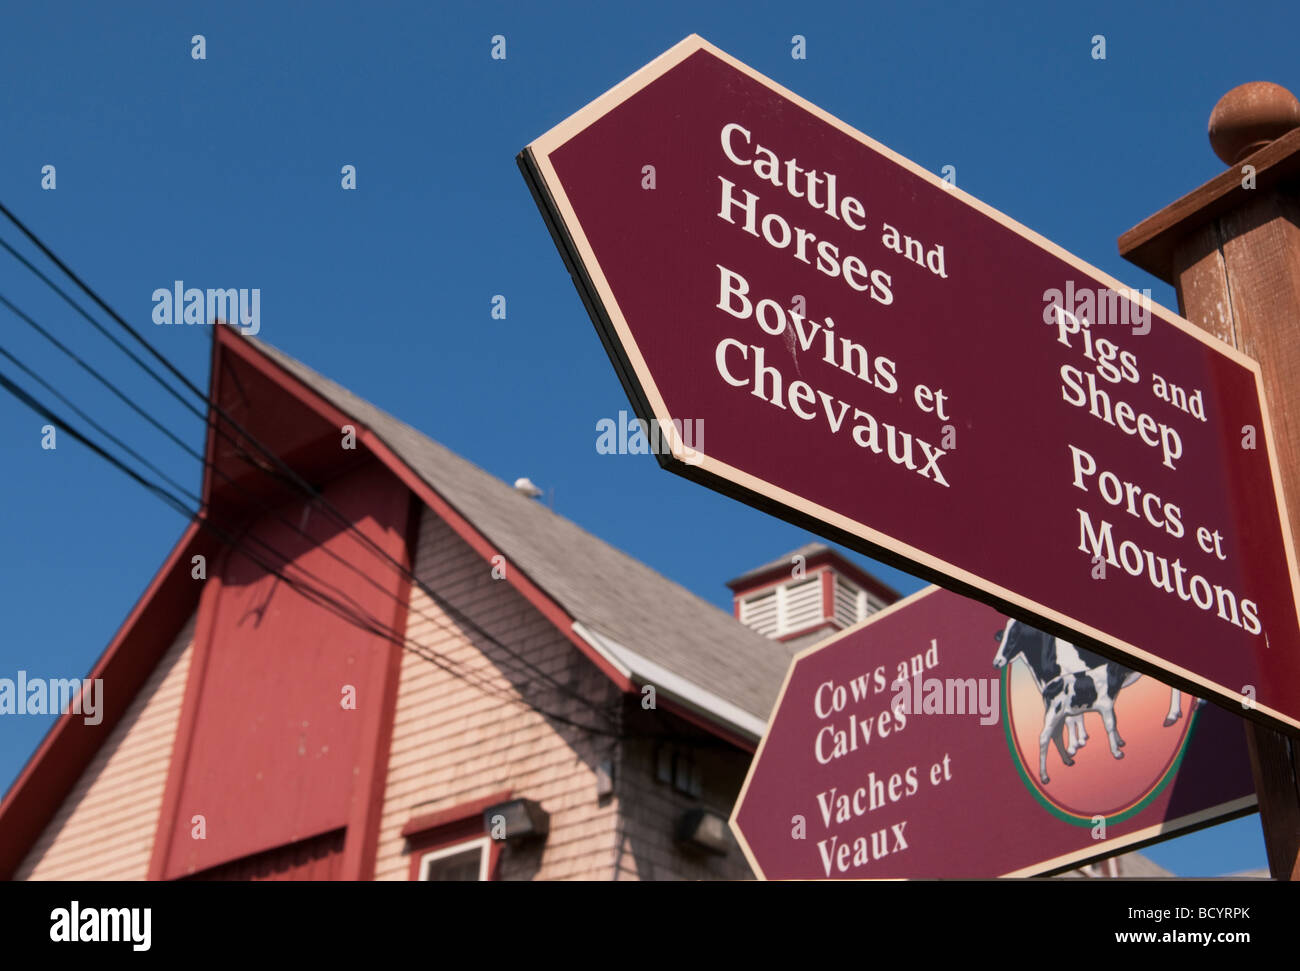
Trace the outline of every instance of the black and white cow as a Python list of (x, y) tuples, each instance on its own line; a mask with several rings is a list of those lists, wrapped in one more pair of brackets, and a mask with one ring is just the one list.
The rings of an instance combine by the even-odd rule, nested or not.
[[(994, 636), (1003, 645), (994, 661), (996, 667), (1002, 667), (1011, 656), (1004, 653), (1013, 638), (1035, 637), (1046, 641), (1040, 647), (1023, 654), (1036, 686), (1041, 693), (1047, 680), (1060, 674), (1081, 672), (1106, 663), (1106, 658), (1012, 619), (1003, 631)], [(1083, 716), (1069, 716), (1066, 721), (1067, 749), (1071, 756), (1086, 743), (1088, 737)], [(1181, 717), (1181, 692), (1176, 688), (1171, 688), (1170, 704), (1163, 726), (1173, 726)], [(1036, 664), (1030, 660), (1031, 656), (1044, 658), (1042, 664)], [(1135, 674), (1127, 683), (1137, 679)]]
[[(1046, 768), (1046, 756), (1049, 743), (1054, 742), (1065, 766), (1073, 765), (1073, 754), (1087, 737), (1082, 731), (1083, 715), (1090, 711), (1100, 713), (1114, 759), (1122, 759), (1124, 742), (1117, 730), (1114, 703), (1120, 689), (1136, 681), (1140, 675), (1121, 665), (1041, 631), (1012, 620), (1001, 634), (999, 649), (994, 659), (994, 666), (1001, 669), (1018, 656), (1024, 660), (1044, 700), (1044, 725), (1039, 739), (1040, 777), (1044, 785), (1050, 781)], [(1063, 736), (1067, 722), (1071, 722), (1071, 742), (1067, 749)]]
[[(1013, 619), (1009, 621), (1005, 629), (994, 636), (1001, 644), (993, 662), (995, 667), (1000, 669), (1017, 656), (1022, 658), (1038, 691), (1043, 694), (1046, 684), (1063, 674), (1086, 670), (1088, 665), (1075, 648), (1067, 642)], [(1072, 756), (1086, 743), (1088, 737), (1082, 715), (1071, 715), (1066, 720), (1063, 733), (1066, 737), (1057, 743), (1063, 762), (1068, 766), (1073, 764)], [(1099, 657), (1095, 663), (1102, 663)]]

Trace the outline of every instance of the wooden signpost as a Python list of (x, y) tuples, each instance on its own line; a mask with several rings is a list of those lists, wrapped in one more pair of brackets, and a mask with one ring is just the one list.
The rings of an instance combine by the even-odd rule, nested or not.
[[(1257, 83), (1240, 86), (1223, 97), (1210, 117), (1211, 144), (1229, 169), (1152, 216), (1119, 238), (1121, 255), (1176, 288), (1181, 311), (1191, 322), (1260, 363), (1275, 438), (1285, 499), (1292, 530), (1300, 523), (1300, 102), (1277, 84)], [(1281, 733), (1250, 725), (1247, 729), (1271, 874), (1278, 879), (1300, 879), (1300, 741), (1293, 732)]]

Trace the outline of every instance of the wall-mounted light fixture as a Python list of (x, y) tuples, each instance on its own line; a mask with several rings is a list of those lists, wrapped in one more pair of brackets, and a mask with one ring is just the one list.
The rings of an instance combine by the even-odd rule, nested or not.
[(676, 837), (679, 841), (714, 854), (724, 855), (728, 853), (730, 843), (727, 822), (720, 814), (704, 808), (695, 808), (687, 811), (679, 818)]
[(534, 800), (520, 798), (493, 805), (484, 811), (484, 824), (486, 832), (494, 839), (519, 840), (545, 837), (549, 831), (549, 814)]

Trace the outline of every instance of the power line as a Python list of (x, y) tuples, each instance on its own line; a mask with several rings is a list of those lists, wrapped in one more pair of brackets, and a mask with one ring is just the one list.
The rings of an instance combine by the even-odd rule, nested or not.
[(192, 494), (156, 465), (99, 423), (47, 381), (0, 345), (0, 355), (8, 360), (72, 410), (81, 419), (174, 488), (184, 493)]
[(181, 448), (192, 452), (182, 440), (134, 401), (32, 317), (20, 309), (1, 293), (0, 305), (29, 326), (101, 384), (111, 393)]
[[(254, 553), (208, 518), (189, 508), (178, 498), (147, 479), (101, 446), (4, 375), (0, 373), (0, 386), (38, 415), (44, 417), (160, 499), (181, 515), (213, 533), (231, 550), (239, 553), (307, 599), (364, 631), (380, 637), (434, 664), (446, 673), (503, 702), (528, 708), (548, 719), (596, 734), (616, 738), (620, 734), (572, 720), (556, 712), (549, 711), (520, 697), (505, 694), (479, 676), (478, 672), (457, 671), (449, 660), (416, 641), (395, 635), (379, 620), (359, 609), (355, 610), (296, 578), (289, 576)], [(311, 573), (295, 565), (298, 572)], [(289, 559), (278, 554), (288, 565)]]
[[(173, 374), (192, 392), (202, 400), (206, 400), (206, 396), (177, 368), (141, 336), (68, 267), (20, 220), (0, 202), (0, 212), (32, 242), (41, 252), (132, 337)], [(121, 350), (198, 417), (204, 417), (167, 383), (134, 354), (128, 350), (64, 291), (6, 242), (0, 241), (0, 245), (58, 294), (102, 334)]]
[[(465, 614), (446, 601), (420, 580), (416, 575), (357, 529), (354, 524), (320, 493), (273, 452), (236, 423), (214, 401), (210, 404), (247, 439), (291, 474), (291, 479), (277, 473), (273, 469), (254, 459), (239, 442), (222, 428), (220, 422), (194, 408), (147, 365), (115, 339), (58, 285), (24, 258), (1, 238), (0, 245), (40, 279), (117, 346), (192, 412), (200, 417), (233, 446), (234, 450), (251, 466), (304, 493), (320, 504), (339, 526), (350, 532), (417, 586), (446, 612), (453, 614), (454, 618), (472, 627), (476, 632), (496, 645), (543, 680), (552, 684), (558, 691), (582, 698), (574, 692), (491, 635)], [(0, 304), (35, 330), (170, 440), (245, 494), (257, 500), (257, 496), (190, 447), (171, 431), (146, 412), (99, 372), (80, 357), (33, 318), (0, 294)], [(57, 258), (0, 204), (0, 209), (67, 273), (81, 283)], [(110, 312), (138, 339), (138, 335), (109, 308)], [(92, 295), (101, 306), (108, 307), (91, 291)], [(426, 619), (437, 622), (421, 611), (416, 611)], [(591, 708), (606, 717), (601, 709)], [(269, 505), (263, 504), (263, 508), (271, 512)], [(204, 395), (203, 400), (208, 404), (208, 397)]]
[[(163, 426), (97, 370), (79, 357), (38, 322), (0, 294), (0, 304), (33, 328), (142, 417), (165, 434), (184, 451), (245, 495), (259, 502), (259, 497)], [(119, 447), (135, 458), (185, 496), (201, 506), (201, 498), (165, 473), (133, 448), (88, 415), (30, 368), (1, 347), (0, 353), (70, 407), (81, 418)], [(363, 571), (325, 546), (320, 544), (320, 549), (386, 593), (390, 593)], [(301, 528), (271, 508), (269, 504), (263, 503), (263, 508), (282, 523), (315, 544), (316, 540)], [(336, 585), (335, 590), (342, 592)]]
[[(418, 587), (445, 611), (530, 669), (562, 692), (567, 688), (493, 636), (474, 620), (442, 598), (410, 570), (357, 528), (322, 494), (275, 453), (253, 436), (229, 415), (215, 399), (211, 399), (144, 338), (4, 205), (0, 202), (0, 212), (59, 269), (121, 328), (173, 374), (195, 395), (227, 422), (245, 439), (287, 474), (291, 483), (324, 508), (340, 527), (352, 533), (365, 545)], [(103, 333), (103, 328), (63, 290), (8, 245), (3, 244), (6, 249)], [(228, 440), (249, 464), (273, 475), (272, 471), (253, 460), (210, 414), (203, 414), (204, 422)], [(126, 352), (136, 363), (180, 401), (182, 396), (136, 356)], [(197, 415), (197, 410), (185, 403)]]

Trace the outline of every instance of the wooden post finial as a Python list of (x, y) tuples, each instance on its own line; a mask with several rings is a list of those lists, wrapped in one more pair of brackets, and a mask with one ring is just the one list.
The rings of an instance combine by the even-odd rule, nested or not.
[(1300, 127), (1300, 100), (1284, 87), (1270, 82), (1251, 82), (1234, 87), (1222, 97), (1211, 112), (1208, 129), (1210, 143), (1216, 155), (1228, 165), (1235, 165), (1287, 132)]

